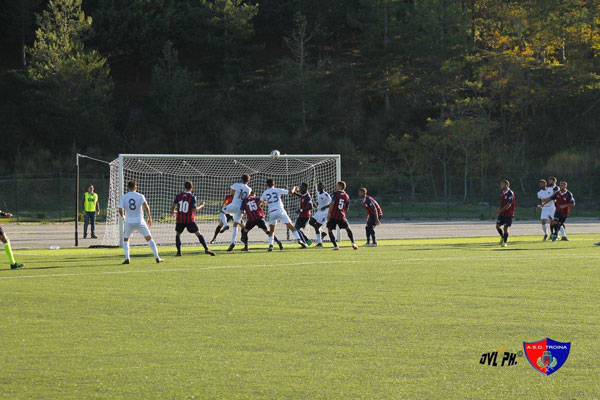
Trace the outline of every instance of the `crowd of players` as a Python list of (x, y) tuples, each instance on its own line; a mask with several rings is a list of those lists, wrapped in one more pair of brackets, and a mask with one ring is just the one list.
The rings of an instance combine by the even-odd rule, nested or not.
[[(309, 247), (313, 242), (303, 230), (309, 223), (315, 232), (316, 247), (323, 247), (322, 240), (328, 235), (320, 230), (325, 226), (334, 251), (339, 249), (334, 232), (338, 227), (345, 230), (350, 240), (353, 249), (358, 249), (346, 215), (350, 199), (345, 191), (346, 183), (342, 181), (337, 182), (335, 191), (331, 196), (325, 191), (323, 182), (318, 182), (318, 204), (314, 207), (308, 184), (304, 183), (289, 190), (276, 187), (274, 179), (270, 178), (266, 180), (266, 190), (258, 198), (250, 187), (250, 176), (244, 173), (239, 182), (230, 185), (230, 192), (226, 197), (219, 215), (220, 220), (211, 243), (215, 241), (218, 234), (223, 233), (228, 229), (232, 230), (231, 243), (226, 251), (234, 251), (239, 228), (241, 232), (241, 240), (244, 245), (242, 251), (249, 251), (248, 234), (255, 227), (261, 228), (268, 238), (268, 252), (272, 251), (276, 242), (281, 251), (284, 244), (274, 235), (277, 223), (283, 223), (295, 237), (301, 249)], [(123, 246), (125, 257), (123, 264), (130, 264), (129, 239), (132, 233), (138, 231), (147, 241), (157, 263), (162, 262), (149, 228), (152, 224), (151, 212), (145, 197), (137, 191), (137, 184), (134, 180), (127, 183), (128, 192), (120, 199), (119, 212), (124, 222)], [(171, 211), (176, 220), (175, 231), (176, 255), (181, 256), (181, 235), (185, 230), (196, 235), (206, 254), (215, 255), (209, 248), (195, 221), (195, 214), (204, 207), (205, 202), (198, 202), (193, 193), (193, 183), (187, 180), (184, 185), (184, 191), (176, 195), (172, 204)], [(375, 227), (380, 224), (383, 212), (376, 200), (367, 194), (367, 188), (360, 188), (359, 196), (367, 212), (367, 242), (364, 246), (377, 246)], [(299, 197), (298, 219), (293, 225), (281, 197), (290, 194)], [(148, 220), (143, 220), (145, 211)], [(263, 210), (266, 205), (268, 213)], [(229, 228), (230, 221), (234, 225)]]
[[(557, 184), (558, 181), (556, 177), (550, 177), (547, 182), (545, 179), (540, 179), (539, 183), (540, 189), (537, 195), (539, 203), (537, 207), (541, 212), (541, 223), (544, 234), (543, 241), (551, 240), (556, 241), (560, 232), (562, 241), (568, 241), (565, 230), (565, 223), (570, 213), (571, 208), (575, 206), (575, 200), (573, 195), (568, 189), (568, 184), (565, 180)], [(500, 203), (500, 207), (495, 211), (498, 217), (496, 223), (496, 228), (501, 238), (500, 243), (501, 247), (506, 247), (508, 242), (509, 230), (515, 215), (516, 205), (515, 193), (510, 188), (510, 184), (508, 180), (502, 180), (500, 184), (501, 188)], [(548, 222), (550, 226), (550, 235), (548, 235)], [(595, 244), (600, 246), (600, 242)]]
[[(284, 245), (275, 235), (276, 224), (282, 223), (292, 232), (301, 248), (308, 248), (313, 242), (303, 230), (309, 225), (313, 228), (316, 247), (323, 247), (323, 240), (328, 237), (335, 251), (339, 249), (334, 231), (338, 228), (345, 230), (353, 248), (358, 249), (346, 215), (350, 200), (344, 180), (337, 182), (333, 195), (326, 192), (322, 181), (317, 184), (316, 205), (309, 192), (309, 185), (304, 183), (289, 190), (276, 187), (274, 179), (270, 178), (266, 180), (267, 189), (258, 198), (250, 187), (250, 176), (244, 173), (239, 182), (230, 185), (230, 192), (225, 198), (219, 216), (220, 220), (210, 244), (214, 243), (218, 235), (232, 229), (231, 241), (227, 251), (234, 251), (239, 227), (241, 233), (242, 251), (249, 251), (248, 233), (257, 226), (267, 235), (269, 253), (273, 250), (275, 242), (282, 251)], [(560, 182), (554, 177), (539, 180), (538, 207), (541, 212), (541, 222), (544, 235), (543, 240), (556, 241), (560, 235), (562, 241), (568, 241), (565, 230), (565, 222), (576, 202), (565, 181)], [(128, 191), (120, 200), (119, 213), (124, 222), (123, 247), (125, 258), (123, 264), (130, 264), (129, 238), (136, 230), (145, 238), (154, 255), (157, 264), (162, 262), (156, 244), (151, 235), (152, 218), (150, 209), (144, 195), (137, 192), (137, 182), (129, 181), (127, 185)], [(208, 246), (195, 221), (195, 214), (205, 206), (204, 202), (199, 203), (193, 193), (193, 183), (186, 181), (182, 192), (176, 195), (172, 204), (171, 211), (176, 220), (175, 231), (176, 255), (181, 256), (181, 234), (186, 230), (196, 236), (208, 255), (215, 256)], [(497, 210), (496, 228), (500, 238), (500, 246), (506, 247), (516, 208), (516, 199), (508, 180), (501, 180), (500, 206)], [(369, 195), (366, 188), (359, 188), (359, 197), (367, 214), (365, 230), (367, 239), (365, 247), (377, 247), (375, 227), (379, 225), (384, 212), (377, 201)], [(298, 217), (293, 225), (281, 197), (291, 194), (299, 198)], [(16, 262), (8, 237), (0, 226), (0, 238), (12, 269), (22, 268), (24, 264)], [(10, 218), (11, 214), (0, 210), (0, 216)]]

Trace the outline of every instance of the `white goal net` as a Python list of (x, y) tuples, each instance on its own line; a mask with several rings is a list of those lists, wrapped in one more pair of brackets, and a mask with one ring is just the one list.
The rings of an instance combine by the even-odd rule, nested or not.
[[(183, 186), (185, 181), (191, 181), (194, 186), (194, 193), (200, 202), (205, 202), (205, 207), (196, 214), (196, 221), (205, 238), (210, 241), (219, 222), (219, 213), (224, 199), (230, 192), (230, 186), (239, 181), (242, 174), (247, 173), (251, 178), (249, 185), (259, 198), (266, 187), (266, 178), (273, 178), (277, 187), (290, 189), (304, 182), (309, 184), (311, 195), (315, 196), (317, 183), (322, 181), (330, 194), (334, 189), (335, 184), (341, 177), (340, 155), (282, 155), (277, 158), (255, 155), (137, 155), (123, 154), (110, 163), (110, 187), (105, 234), (103, 240), (103, 245), (112, 246), (120, 246), (122, 242), (122, 233), (123, 225), (118, 214), (118, 207), (121, 196), (126, 192), (126, 185), (129, 180), (137, 180), (139, 191), (146, 197), (152, 213), (153, 224), (150, 228), (153, 237), (159, 245), (173, 245), (175, 241), (175, 221), (170, 212), (175, 196), (184, 190)], [(292, 221), (296, 218), (299, 205), (299, 198), (292, 195), (284, 196), (284, 204)], [(249, 237), (251, 241), (266, 241), (266, 236), (260, 229), (254, 228)], [(194, 235), (184, 232), (181, 236), (182, 243), (198, 245), (198, 241)], [(223, 243), (231, 241), (231, 229), (218, 236), (217, 241)], [(275, 233), (281, 239), (288, 239), (288, 234), (283, 226), (279, 225)], [(133, 245), (145, 243), (144, 239), (136, 232), (130, 240)], [(310, 238), (314, 238), (314, 230), (309, 225), (304, 231)], [(241, 237), (238, 231), (237, 240)]]

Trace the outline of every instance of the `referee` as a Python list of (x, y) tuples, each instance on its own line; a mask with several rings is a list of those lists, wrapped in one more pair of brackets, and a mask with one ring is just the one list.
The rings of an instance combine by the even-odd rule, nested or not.
[(87, 238), (88, 225), (91, 225), (91, 238), (96, 240), (97, 236), (95, 234), (95, 225), (96, 217), (100, 213), (98, 201), (98, 194), (94, 192), (94, 186), (90, 184), (87, 189), (87, 193), (84, 193), (83, 200), (83, 209), (82, 213), (84, 216), (84, 226), (83, 239)]
[[(3, 229), (0, 225), (0, 240), (4, 245), (4, 249), (9, 261), (11, 269), (17, 269), (22, 267), (25, 265), (16, 262), (14, 256), (11, 246), (10, 242), (7, 236), (3, 231)], [(11, 218), (13, 215), (0, 210), (0, 216), (2, 217)]]

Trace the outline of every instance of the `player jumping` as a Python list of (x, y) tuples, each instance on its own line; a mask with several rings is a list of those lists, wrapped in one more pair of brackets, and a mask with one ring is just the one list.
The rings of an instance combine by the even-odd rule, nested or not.
[[(359, 188), (359, 197), (362, 201), (363, 206), (367, 212), (366, 222), (367, 220), (366, 229), (367, 244), (366, 242), (365, 247), (377, 247), (377, 243), (375, 233), (375, 227), (380, 225), (380, 220), (383, 216), (383, 212), (379, 204), (373, 197), (368, 195), (366, 188)], [(371, 237), (372, 239), (372, 245), (371, 242)]]
[[(128, 193), (121, 197), (119, 208), (119, 213), (124, 222), (123, 248), (125, 257), (123, 264), (130, 264), (130, 253), (129, 238), (134, 231), (138, 231), (146, 240), (153, 253), (157, 263), (163, 262), (159, 255), (156, 243), (152, 238), (149, 228), (152, 224), (152, 219), (150, 209), (146, 200), (145, 196), (137, 192), (138, 187), (135, 180), (132, 180), (127, 183)], [(144, 209), (147, 216), (147, 224), (144, 220)]]
[(171, 208), (171, 212), (176, 218), (176, 225), (175, 229), (176, 233), (176, 244), (177, 252), (176, 256), (181, 256), (181, 242), (180, 235), (186, 228), (189, 233), (195, 234), (203, 247), (204, 247), (205, 253), (215, 257), (215, 253), (209, 249), (203, 236), (199, 231), (199, 229), (195, 221), (195, 212), (198, 211), (204, 207), (204, 201), (198, 204), (196, 197), (192, 194), (193, 188), (192, 182), (186, 181), (184, 185), (185, 191), (178, 194), (175, 198)]
[(334, 250), (339, 250), (333, 231), (337, 227), (345, 229), (352, 244), (352, 249), (357, 250), (358, 248), (354, 241), (354, 237), (345, 215), (349, 205), (349, 195), (345, 192), (346, 184), (343, 180), (336, 183), (336, 192), (333, 194), (329, 208), (327, 225), (329, 237), (334, 247)]
[[(243, 227), (241, 209), (242, 202), (248, 197), (252, 190), (248, 185), (251, 177), (247, 174), (243, 174), (241, 177), (241, 181), (230, 186), (231, 191), (230, 195), (233, 197), (231, 203), (222, 208), (222, 212), (225, 214), (232, 214), (234, 222), (231, 243), (227, 251), (232, 251), (235, 246), (235, 242), (237, 234), (237, 225)], [(223, 222), (222, 218), (221, 222)]]
[[(268, 237), (269, 235), (269, 231), (266, 224), (264, 211), (261, 207), (261, 202), (252, 192), (250, 196), (243, 201), (241, 209), (245, 211), (247, 219), (246, 223), (242, 231), (242, 237), (241, 239), (244, 244), (242, 251), (248, 251), (248, 234), (256, 225), (263, 230)], [(273, 238), (281, 250), (283, 250), (283, 245), (274, 234)]]
[(315, 230), (317, 243), (316, 247), (322, 247), (322, 239), (327, 235), (325, 232), (321, 232), (320, 228), (327, 223), (327, 218), (328, 214), (329, 206), (331, 202), (331, 196), (324, 190), (324, 186), (323, 182), (318, 182), (317, 189), (317, 197), (318, 205), (317, 210), (312, 216), (309, 223)]
[[(260, 197), (261, 202), (266, 202), (269, 208), (269, 215), (268, 220), (270, 225), (269, 236), (269, 252), (273, 250), (274, 233), (277, 222), (279, 221), (287, 226), (294, 235), (302, 248), (306, 248), (307, 244), (302, 240), (297, 230), (291, 223), (291, 221), (284, 207), (281, 196), (290, 193), (290, 191), (286, 189), (275, 188), (275, 181), (271, 178), (266, 179), (267, 188)], [(292, 194), (298, 189), (294, 187), (291, 192)]]
[[(4, 232), (2, 227), (0, 225), (0, 240), (4, 245), (4, 249), (9, 261), (11, 269), (16, 269), (21, 268), (25, 266), (25, 264), (19, 263), (16, 262), (14, 256), (10, 242), (9, 238)], [(0, 210), (0, 217), (12, 218), (12, 214)]]
[(514, 192), (509, 188), (510, 184), (508, 180), (502, 180), (500, 185), (502, 190), (500, 198), (500, 208), (495, 211), (498, 216), (496, 223), (496, 228), (501, 238), (500, 243), (501, 247), (507, 247), (507, 242), (509, 234), (509, 229), (512, 224), (512, 221), (515, 214), (516, 203)]
[(303, 182), (300, 187), (300, 192), (295, 192), (292, 194), (300, 198), (299, 215), (295, 223), (295, 227), (299, 233), (305, 243), (310, 246), (313, 242), (303, 233), (302, 229), (305, 228), (308, 222), (311, 217), (311, 210), (313, 207), (312, 203), (312, 199), (308, 190), (308, 183)]
[[(213, 238), (210, 242), (210, 245), (214, 243), (218, 235), (230, 229), (229, 224), (233, 219), (232, 214), (226, 214), (221, 210), (219, 213), (220, 222), (215, 229)], [(233, 195), (227, 195), (224, 200), (222, 206), (223, 208), (231, 203), (233, 199)]]

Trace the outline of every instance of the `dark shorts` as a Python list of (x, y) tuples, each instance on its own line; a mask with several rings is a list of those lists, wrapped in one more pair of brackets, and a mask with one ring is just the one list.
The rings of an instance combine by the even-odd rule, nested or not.
[(511, 216), (498, 216), (496, 223), (496, 225), (509, 227), (512, 225), (513, 217)]
[(554, 221), (558, 222), (560, 224), (564, 224), (568, 216), (566, 215), (561, 215), (559, 211), (557, 210), (555, 213), (554, 218), (553, 216)]
[(307, 217), (298, 217), (295, 224), (295, 227), (300, 229), (305, 228), (309, 220), (309, 218)]
[(226, 219), (228, 223), (232, 221), (233, 221), (233, 216), (230, 214), (226, 214)]
[[(375, 217), (376, 216), (370, 215), (367, 221), (367, 226), (374, 229), (376, 226), (376, 221)], [(382, 215), (379, 215), (378, 218), (380, 220), (382, 219)]]
[(190, 222), (192, 223), (176, 223), (176, 227), (175, 228), (176, 232), (181, 233), (186, 229), (187, 229), (187, 231), (191, 233), (195, 233), (199, 231), (199, 229), (196, 223), (194, 222)]
[(245, 223), (245, 228), (248, 232), (254, 228), (256, 226), (264, 230), (265, 229), (267, 229), (267, 226), (265, 221), (262, 217), (261, 219), (251, 221), (247, 221), (246, 225)]
[(331, 219), (327, 221), (327, 228), (333, 230), (337, 228), (335, 227), (338, 227), (342, 229), (347, 229), (349, 225), (347, 220), (343, 220)]

